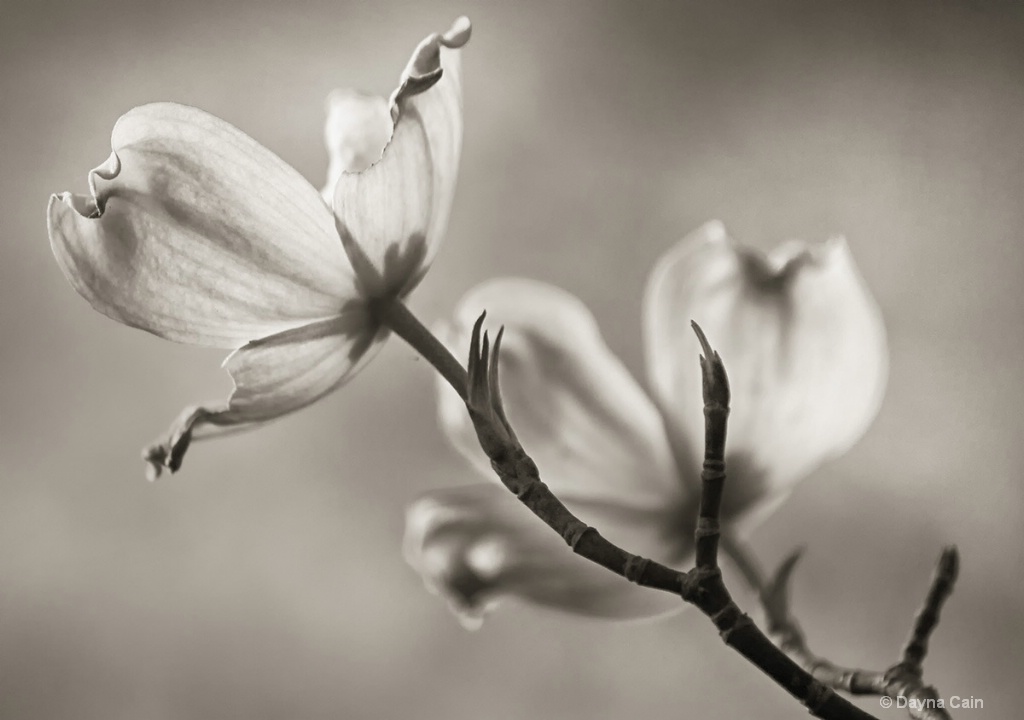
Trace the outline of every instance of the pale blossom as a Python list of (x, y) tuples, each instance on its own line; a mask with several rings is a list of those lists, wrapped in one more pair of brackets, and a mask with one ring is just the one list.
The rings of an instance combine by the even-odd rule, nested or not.
[[(732, 242), (720, 222), (710, 222), (688, 236), (659, 260), (649, 280), (642, 312), (649, 392), (643, 389), (603, 342), (594, 318), (580, 300), (556, 287), (525, 279), (496, 279), (472, 289), (460, 302), (447, 338), (453, 348), (467, 349), (472, 324), (486, 308), (488, 325), (505, 327), (500, 362), (501, 389), (511, 426), (552, 490), (579, 517), (626, 550), (678, 567), (692, 552), (704, 434), (698, 345), (689, 322), (698, 321), (726, 364), (733, 392), (726, 454), (727, 476), (722, 517), (735, 532), (746, 533), (822, 463), (844, 452), (863, 435), (879, 408), (887, 375), (887, 349), (882, 318), (842, 239), (816, 244), (789, 242), (767, 255)], [(616, 618), (649, 617), (682, 607), (680, 599), (634, 585), (579, 556), (496, 481), (429, 492), (408, 509), (405, 555), (430, 589), (443, 595), (465, 624), (476, 626), (487, 609), (506, 595), (585, 615)], [(454, 446), (488, 478), (494, 478), (461, 399), (445, 384), (438, 385), (441, 423)]]
[(227, 402), (186, 408), (171, 428), (168, 440), (145, 451), (151, 477), (177, 469), (191, 440), (268, 421), (307, 406), (348, 381), (375, 353), (389, 333), (374, 316), (373, 303), (406, 296), (427, 272), (444, 234), (454, 191), (462, 139), (462, 98), (459, 48), (469, 40), (469, 21), (461, 17), (447, 33), (429, 35), (416, 49), (389, 100), (339, 91), (330, 98), (326, 136), (331, 159), (328, 185), (322, 194), (276, 155), (228, 123), (198, 109), (166, 102), (133, 108), (114, 124), (111, 157), (88, 175), (90, 195), (54, 194), (48, 206), (48, 229), (54, 255), (71, 284), (97, 310), (118, 321), (174, 341), (234, 350), (223, 363), (235, 385)]

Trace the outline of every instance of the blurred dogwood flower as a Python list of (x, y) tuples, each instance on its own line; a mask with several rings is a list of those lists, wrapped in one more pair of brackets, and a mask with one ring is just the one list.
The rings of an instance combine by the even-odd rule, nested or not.
[(388, 334), (374, 317), (373, 302), (408, 295), (429, 268), (444, 233), (455, 186), (462, 136), (462, 99), (459, 49), (470, 39), (470, 21), (461, 17), (446, 34), (432, 34), (418, 45), (389, 100), (336, 90), (329, 100), (326, 136), (330, 159), (328, 184), (321, 196), (298, 172), (235, 127), (198, 109), (166, 102), (132, 109), (115, 123), (110, 159), (89, 174), (90, 195), (54, 194), (48, 206), (48, 229), (53, 252), (69, 282), (98, 311), (118, 321), (174, 341), (234, 349), (224, 362), (235, 386), (227, 402), (185, 409), (171, 428), (168, 440), (145, 451), (151, 480), (165, 468), (176, 471), (191, 440), (268, 421), (306, 406), (345, 383), (374, 354)]
[[(794, 489), (795, 484), (825, 461), (846, 451), (866, 430), (880, 406), (887, 374), (887, 350), (882, 318), (841, 238), (813, 246), (793, 241), (766, 255), (732, 242), (720, 222), (710, 222), (691, 234), (659, 260), (648, 282), (643, 311), (649, 395), (604, 344), (595, 321), (581, 301), (557, 287), (522, 279), (496, 279), (474, 288), (460, 302), (447, 339), (453, 348), (467, 348), (472, 325), (482, 310), (505, 329), (500, 362), (502, 394), (512, 427), (553, 491), (580, 518), (629, 551), (679, 566), (692, 551), (704, 433), (698, 348), (690, 327), (691, 318), (700, 324), (726, 363), (733, 392), (726, 457), (728, 477), (721, 517), (741, 533), (749, 530)], [(683, 607), (678, 598), (644, 589), (573, 554), (564, 541), (530, 513), (504, 487), (492, 482), (430, 492), (408, 509), (404, 554), (431, 590), (442, 594), (464, 623), (472, 628), (502, 596), (516, 596), (539, 604), (587, 615), (614, 618), (649, 617)], [(439, 384), (440, 422), (456, 448), (488, 477), (494, 478), (461, 400), (445, 383)]]

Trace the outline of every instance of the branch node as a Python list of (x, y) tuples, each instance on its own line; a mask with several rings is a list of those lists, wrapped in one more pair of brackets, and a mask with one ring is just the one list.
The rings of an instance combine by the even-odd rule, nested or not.
[(582, 539), (587, 533), (597, 531), (592, 527), (581, 522), (579, 522), (570, 526), (564, 538), (567, 543), (575, 553), (578, 545)]
[(721, 530), (720, 523), (717, 517), (698, 517), (697, 524), (695, 530), (695, 540), (707, 537), (721, 535)]
[(721, 568), (717, 566), (697, 566), (686, 573), (687, 576), (692, 575), (694, 584), (698, 585), (702, 585), (713, 579), (721, 577), (722, 573)]
[(701, 476), (703, 480), (713, 481), (722, 479), (726, 476), (724, 460), (713, 457), (704, 459), (702, 469), (703, 471)]
[[(527, 475), (527, 480), (518, 484), (515, 490), (515, 493), (518, 499), (525, 504), (529, 504), (534, 493), (541, 488), (541, 481), (531, 481)], [(522, 477), (522, 475), (517, 474), (518, 477)]]
[(735, 602), (731, 601), (716, 613), (712, 615), (711, 619), (719, 630), (719, 635), (727, 645), (731, 645), (732, 636), (754, 624), (751, 618), (738, 607)]
[(812, 715), (818, 715), (825, 705), (835, 694), (831, 688), (816, 680), (810, 684), (804, 704)]
[(645, 573), (651, 561), (644, 557), (636, 555), (631, 555), (626, 562), (624, 568), (624, 577), (631, 582), (639, 584)]

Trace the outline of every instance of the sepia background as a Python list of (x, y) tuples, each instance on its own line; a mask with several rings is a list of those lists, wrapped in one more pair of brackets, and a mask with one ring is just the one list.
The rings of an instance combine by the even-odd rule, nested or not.
[[(687, 231), (716, 216), (740, 239), (766, 249), (785, 239), (845, 234), (888, 322), (892, 375), (876, 424), (850, 454), (818, 471), (753, 537), (764, 562), (775, 563), (796, 544), (808, 547), (795, 581), (795, 605), (813, 648), (846, 665), (880, 667), (895, 659), (943, 544), (960, 545), (961, 580), (934, 637), (925, 675), (943, 694), (980, 697), (985, 706), (956, 716), (1007, 718), (1018, 712), (1022, 638), (1024, 329), (1024, 13), (1008, 2), (495, 2), (43, 1), (4, 1), (0, 40), (0, 718), (91, 720), (262, 718), (792, 718), (806, 715), (787, 695), (722, 645), (710, 623), (695, 610), (653, 623), (606, 624), (508, 604), (475, 633), (466, 633), (400, 557), (404, 507), (427, 489), (476, 480), (436, 428), (432, 370), (396, 339), (343, 392), (260, 431), (195, 447), (180, 475), (147, 485), (138, 453), (189, 403), (222, 398), (230, 386), (218, 352), (178, 346), (121, 326), (93, 312), (66, 283), (49, 250), (43, 213), (50, 192), (86, 190), (86, 172), (108, 157), (110, 129), (120, 114), (146, 101), (171, 100), (196, 105), (233, 122), (320, 184), (327, 168), (322, 142), (323, 98), (339, 85), (388, 93), (416, 42), (465, 13), (474, 20), (474, 38), (464, 54), (466, 131), (461, 176), (447, 242), (411, 305), (427, 322), (444, 318), (467, 289), (492, 275), (527, 275), (564, 286), (591, 306), (611, 347), (642, 378), (639, 324), (642, 288), (654, 261)], [(868, 699), (861, 706), (884, 717), (905, 717)]]

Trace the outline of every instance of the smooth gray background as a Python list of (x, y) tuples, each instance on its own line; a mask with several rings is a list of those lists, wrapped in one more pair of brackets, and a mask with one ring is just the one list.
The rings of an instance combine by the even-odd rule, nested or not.
[(321, 140), (324, 96), (338, 85), (388, 93), (417, 40), (465, 12), (476, 26), (465, 57), (466, 131), (462, 172), (447, 243), (411, 305), (427, 321), (443, 318), (466, 289), (495, 274), (523, 274), (563, 285), (591, 305), (610, 345), (640, 376), (639, 309), (644, 280), (655, 259), (684, 233), (715, 216), (736, 236), (765, 249), (786, 238), (845, 234), (887, 318), (892, 374), (881, 416), (857, 448), (810, 479), (753, 538), (764, 560), (773, 562), (798, 543), (809, 547), (795, 584), (797, 609), (814, 648), (840, 662), (877, 668), (895, 658), (942, 544), (956, 542), (964, 555), (961, 580), (933, 642), (926, 675), (944, 694), (981, 697), (986, 707), (955, 716), (1006, 718), (1018, 713), (1022, 625), (1022, 401), (1024, 227), (1024, 15), (1009, 3), (902, 2), (486, 3), (138, 1), (8, 2), (0, 26), (0, 607), (0, 717), (100, 719), (445, 718), (802, 717), (799, 706), (722, 645), (707, 620), (694, 611), (654, 623), (616, 626), (507, 605), (474, 634), (465, 633), (400, 558), (404, 505), (422, 490), (476, 479), (436, 429), (431, 369), (396, 340), (342, 393), (270, 428), (194, 448), (181, 475), (148, 486), (138, 454), (186, 404), (221, 397), (229, 386), (220, 353), (173, 345), (95, 314), (66, 284), (49, 251), (43, 214), (50, 192), (85, 191), (86, 172), (106, 158), (115, 118), (135, 105), (160, 99), (190, 103), (224, 117), (274, 150), (319, 186), (327, 166)]

